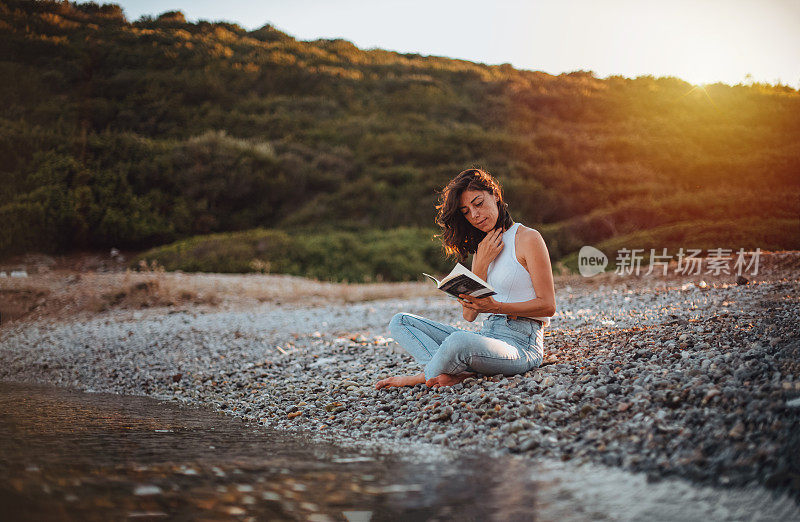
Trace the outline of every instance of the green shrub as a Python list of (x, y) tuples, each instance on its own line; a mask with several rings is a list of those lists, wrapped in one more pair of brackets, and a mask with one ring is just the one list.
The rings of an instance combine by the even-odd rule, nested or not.
[(142, 260), (150, 264), (154, 261), (168, 270), (180, 270), (190, 272), (224, 272), (231, 273), (264, 272), (290, 274), (324, 280), (357, 282), (418, 280), (422, 272), (447, 273), (454, 263), (445, 259), (438, 241), (433, 239), (434, 230), (411, 228), (399, 228), (390, 230), (310, 232), (257, 229), (241, 232), (197, 236), (144, 252), (132, 261), (131, 267), (137, 267)]

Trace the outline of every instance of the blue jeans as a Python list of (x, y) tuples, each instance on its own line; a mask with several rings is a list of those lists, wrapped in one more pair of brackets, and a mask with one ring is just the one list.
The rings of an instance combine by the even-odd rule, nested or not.
[(523, 319), (512, 319), (504, 315), (491, 314), (485, 321), (479, 333), (462, 330), (412, 314), (398, 313), (392, 319), (389, 326), (393, 338), (424, 367), (426, 380), (444, 373), (453, 375), (466, 371), (490, 375), (500, 374), (509, 375), (519, 374), (540, 366), (543, 356), (543, 327), (539, 322)]

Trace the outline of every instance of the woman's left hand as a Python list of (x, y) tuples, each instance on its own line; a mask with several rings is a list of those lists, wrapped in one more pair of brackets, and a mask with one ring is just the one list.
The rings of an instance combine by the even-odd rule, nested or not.
[(462, 303), (464, 307), (471, 309), (478, 313), (499, 313), (500, 303), (490, 296), (482, 298), (474, 297), (467, 294), (460, 294), (459, 299)]

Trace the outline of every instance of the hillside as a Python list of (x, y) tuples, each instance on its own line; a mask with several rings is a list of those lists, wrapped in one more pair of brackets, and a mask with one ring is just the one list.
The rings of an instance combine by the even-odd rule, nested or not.
[(504, 184), (514, 217), (543, 231), (554, 260), (565, 258), (587, 243), (611, 250), (630, 238), (630, 247), (800, 249), (800, 92), (785, 86), (716, 84), (698, 88), (676, 78), (595, 78), (591, 72), (552, 75), (445, 58), (360, 49), (343, 40), (299, 41), (271, 26), (250, 32), (230, 23), (187, 23), (179, 12), (129, 23), (118, 6), (0, 0), (0, 178), (0, 258), (27, 252), (66, 252), (89, 248), (146, 249), (194, 236), (266, 228), (303, 236), (305, 232), (378, 233), (406, 227), (429, 229), (432, 236), (436, 190), (458, 171), (477, 164), (497, 175)]

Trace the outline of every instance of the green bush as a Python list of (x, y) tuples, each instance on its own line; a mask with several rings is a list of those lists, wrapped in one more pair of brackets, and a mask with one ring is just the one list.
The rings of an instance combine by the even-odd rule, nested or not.
[(256, 229), (242, 232), (197, 236), (144, 252), (132, 261), (131, 267), (138, 267), (142, 260), (149, 264), (155, 261), (168, 270), (180, 270), (190, 272), (224, 272), (231, 273), (264, 272), (290, 274), (324, 280), (357, 282), (418, 280), (422, 272), (435, 273), (447, 273), (454, 263), (445, 259), (439, 243), (433, 239), (434, 230), (410, 228), (386, 230), (311, 232)]

